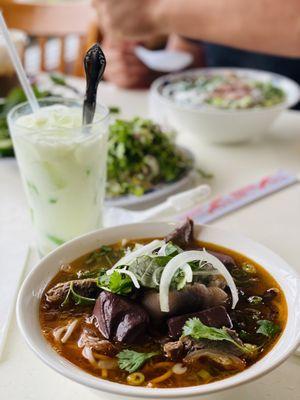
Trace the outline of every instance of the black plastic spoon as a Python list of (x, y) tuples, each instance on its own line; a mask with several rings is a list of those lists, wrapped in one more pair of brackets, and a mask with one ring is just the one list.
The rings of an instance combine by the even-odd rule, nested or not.
[(96, 100), (98, 85), (104, 73), (106, 65), (106, 60), (103, 52), (99, 44), (96, 43), (88, 50), (85, 56), (84, 61), (84, 65), (86, 77), (86, 91), (83, 106), (83, 123), (84, 125), (92, 123), (94, 117), (96, 105)]

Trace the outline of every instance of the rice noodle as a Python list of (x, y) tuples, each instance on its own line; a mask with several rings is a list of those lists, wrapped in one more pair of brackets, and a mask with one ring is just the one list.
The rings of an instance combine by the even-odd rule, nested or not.
[(230, 289), (232, 296), (232, 308), (234, 309), (239, 299), (238, 296), (238, 292), (236, 286), (232, 277), (222, 262), (216, 257), (209, 253), (204, 250), (199, 251), (195, 251), (191, 250), (179, 254), (170, 260), (165, 267), (162, 274), (160, 282), (159, 293), (160, 307), (162, 312), (169, 312), (169, 288), (173, 277), (177, 270), (183, 267), (186, 263), (197, 260), (202, 261), (204, 260), (211, 264), (215, 270), (218, 270), (220, 274), (225, 278), (227, 284)]
[[(62, 327), (54, 329), (53, 331), (53, 335), (56, 341), (61, 341), (62, 343), (66, 343), (68, 339), (69, 339), (77, 325), (78, 321), (78, 319), (76, 319)], [(60, 336), (64, 335), (63, 336), (63, 337)]]
[(52, 333), (56, 341), (60, 341), (61, 335), (65, 332), (66, 328), (65, 325), (64, 327), (56, 328), (54, 329)]
[(168, 243), (166, 243), (162, 245), (157, 254), (159, 256), (166, 256), (166, 248)]
[(118, 367), (118, 362), (115, 358), (111, 358), (106, 356), (103, 356), (108, 358), (106, 359), (102, 359), (97, 362), (95, 356), (96, 358), (96, 354), (94, 355), (92, 350), (89, 346), (85, 346), (82, 351), (82, 356), (86, 359), (95, 367), (100, 369), (104, 369), (108, 370), (117, 369)]
[(111, 359), (109, 360), (102, 360), (98, 361), (98, 367), (102, 369), (112, 370), (113, 369), (117, 369), (118, 367), (118, 361), (115, 359)]
[(128, 265), (136, 258), (143, 255), (151, 255), (155, 249), (162, 247), (165, 243), (165, 241), (161, 240), (153, 240), (153, 241), (143, 246), (138, 249), (127, 254), (118, 261), (111, 269), (106, 272), (109, 274), (111, 274), (113, 270), (120, 266)]
[(86, 346), (85, 346), (82, 351), (82, 356), (88, 360), (93, 366), (97, 366), (98, 365), (93, 355), (93, 353), (90, 347)]
[(64, 335), (61, 339), (62, 344), (63, 343), (66, 343), (68, 339), (69, 339), (76, 327), (78, 322), (78, 319), (75, 319), (72, 323), (67, 326), (66, 331)]

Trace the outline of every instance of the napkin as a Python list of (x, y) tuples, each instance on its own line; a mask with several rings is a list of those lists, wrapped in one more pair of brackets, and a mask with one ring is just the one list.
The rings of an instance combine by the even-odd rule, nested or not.
[(0, 277), (0, 292), (1, 296), (0, 307), (0, 360), (4, 347), (4, 345), (14, 307), (17, 294), (27, 262), (29, 253), (30, 233), (30, 224), (18, 171), (15, 161), (7, 159), (8, 160), (0, 160), (0, 178), (1, 186), (0, 209)]

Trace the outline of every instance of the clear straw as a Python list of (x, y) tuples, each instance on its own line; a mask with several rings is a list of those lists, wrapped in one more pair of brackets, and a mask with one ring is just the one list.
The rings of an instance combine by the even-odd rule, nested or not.
[(26, 74), (22, 64), (15, 46), (11, 38), (10, 34), (3, 16), (2, 12), (0, 10), (0, 26), (5, 42), (7, 49), (19, 79), (21, 85), (31, 107), (33, 112), (38, 111), (39, 107), (38, 103)]

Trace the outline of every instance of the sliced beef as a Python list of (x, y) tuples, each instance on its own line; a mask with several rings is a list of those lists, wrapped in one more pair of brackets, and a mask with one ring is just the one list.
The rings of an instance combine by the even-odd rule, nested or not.
[(218, 287), (222, 289), (225, 289), (227, 285), (226, 281), (224, 277), (220, 275), (212, 275), (209, 277), (208, 284), (206, 284), (210, 287)]
[(181, 359), (184, 354), (184, 346), (182, 342), (180, 341), (175, 341), (173, 342), (169, 342), (165, 344), (164, 344), (163, 348), (165, 356), (172, 361), (177, 361)]
[(131, 344), (140, 338), (145, 333), (149, 320), (148, 316), (145, 310), (135, 303), (121, 296), (106, 291), (102, 291), (99, 296), (94, 307), (93, 314), (96, 320), (96, 325), (101, 333), (106, 339), (119, 341), (119, 342)]
[(214, 364), (219, 368), (226, 370), (242, 371), (246, 367), (246, 363), (240, 358), (228, 352), (224, 352), (224, 351), (211, 348), (203, 348), (205, 349), (196, 350), (190, 353), (183, 359), (184, 363), (189, 364), (193, 364), (200, 361), (202, 359), (207, 359)]
[(167, 235), (165, 239), (167, 242), (170, 241), (175, 244), (184, 249), (193, 242), (193, 222), (191, 219), (187, 219), (182, 223), (172, 232), (168, 235)]
[(45, 295), (47, 303), (53, 304), (62, 303), (66, 297), (70, 288), (70, 285), (73, 284), (73, 288), (75, 292), (84, 297), (93, 298), (97, 298), (99, 294), (101, 289), (98, 287), (95, 279), (89, 279), (75, 280), (59, 283), (47, 291)]
[(224, 264), (226, 268), (230, 270), (235, 267), (236, 267), (236, 264), (234, 260), (231, 256), (222, 253), (209, 250), (208, 251), (209, 253), (213, 255), (217, 258)]
[(154, 321), (158, 321), (164, 318), (197, 311), (206, 309), (214, 306), (227, 304), (228, 296), (222, 288), (214, 287), (206, 287), (204, 284), (198, 283), (191, 285), (186, 285), (185, 288), (179, 291), (175, 290), (169, 292), (169, 305), (170, 311), (167, 313), (160, 311), (159, 293), (155, 291), (146, 291), (141, 298), (141, 304), (147, 311), (153, 320)]
[(164, 352), (166, 357), (173, 361), (183, 360), (184, 364), (193, 364), (198, 363), (202, 359), (208, 360), (219, 368), (226, 370), (243, 370), (246, 366), (245, 361), (241, 358), (242, 352), (237, 347), (230, 343), (226, 342), (206, 340), (207, 339), (199, 340), (195, 340), (187, 336), (186, 337), (182, 337), (177, 341), (166, 343), (164, 346)]
[(88, 347), (92, 349), (92, 350), (99, 351), (99, 352), (108, 356), (114, 356), (118, 352), (118, 348), (112, 343), (108, 340), (99, 338), (92, 330), (85, 328), (81, 334), (77, 343), (79, 348)]
[(230, 317), (226, 311), (225, 306), (218, 306), (206, 310), (194, 313), (186, 314), (179, 316), (170, 318), (167, 322), (168, 327), (169, 331), (169, 336), (173, 338), (177, 338), (182, 335), (182, 330), (185, 323), (188, 319), (193, 318), (199, 318), (203, 324), (213, 327), (220, 328), (224, 326), (230, 328), (232, 327), (232, 323)]

